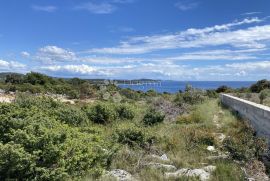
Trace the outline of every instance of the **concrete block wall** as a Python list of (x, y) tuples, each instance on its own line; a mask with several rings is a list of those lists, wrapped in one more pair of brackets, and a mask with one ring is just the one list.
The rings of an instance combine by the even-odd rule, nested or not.
[(265, 137), (268, 141), (269, 144), (270, 142), (270, 107), (264, 106), (260, 104), (256, 104), (256, 103), (245, 100), (226, 94), (221, 94), (220, 96), (221, 102), (225, 105), (238, 112), (242, 117), (247, 119), (256, 132), (257, 132), (258, 136)]

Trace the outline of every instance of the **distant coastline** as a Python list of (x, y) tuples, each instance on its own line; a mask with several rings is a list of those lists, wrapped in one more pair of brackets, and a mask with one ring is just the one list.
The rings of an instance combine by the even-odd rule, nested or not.
[(221, 86), (225, 86), (230, 87), (236, 89), (240, 88), (249, 87), (257, 81), (170, 81), (166, 80), (168, 81), (161, 81), (161, 84), (132, 85), (125, 85), (119, 84), (119, 87), (124, 88), (129, 88), (134, 90), (143, 91), (154, 90), (161, 93), (166, 92), (171, 93), (175, 93), (180, 91), (184, 91), (186, 86), (188, 84), (195, 88), (207, 90), (208, 89), (216, 89)]

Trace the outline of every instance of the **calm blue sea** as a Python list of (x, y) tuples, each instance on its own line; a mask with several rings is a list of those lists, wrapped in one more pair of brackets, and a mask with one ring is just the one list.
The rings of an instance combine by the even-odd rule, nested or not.
[(256, 82), (250, 81), (188, 81), (162, 81), (160, 85), (118, 85), (122, 88), (130, 88), (134, 90), (136, 90), (147, 91), (152, 89), (162, 93), (163, 92), (175, 93), (179, 91), (180, 90), (184, 91), (187, 84), (189, 84), (193, 86), (191, 87), (202, 89), (215, 89), (223, 85), (225, 85), (229, 87), (236, 88), (247, 87), (251, 86), (251, 85)]

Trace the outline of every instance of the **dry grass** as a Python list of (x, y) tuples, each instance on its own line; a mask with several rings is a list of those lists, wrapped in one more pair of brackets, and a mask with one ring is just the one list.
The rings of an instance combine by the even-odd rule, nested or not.
[[(146, 163), (157, 161), (150, 157), (151, 154), (161, 155), (166, 153), (170, 159), (170, 161), (165, 163), (174, 165), (178, 168), (200, 168), (206, 165), (213, 165), (217, 166), (217, 170), (213, 174), (212, 180), (243, 180), (243, 174), (240, 168), (242, 166), (229, 159), (225, 161), (212, 161), (206, 158), (209, 156), (217, 155), (217, 153), (212, 153), (207, 150), (207, 146), (212, 145), (216, 147), (218, 151), (223, 151), (222, 144), (218, 142), (215, 133), (223, 133), (226, 135), (235, 135), (232, 133), (239, 132), (244, 127), (244, 123), (242, 122), (228, 110), (222, 108), (219, 104), (218, 100), (210, 100), (202, 104), (195, 106), (191, 112), (188, 119), (199, 119), (200, 121), (185, 122), (180, 124), (176, 122), (172, 123), (164, 123), (151, 127), (146, 127), (149, 133), (157, 138), (156, 142), (150, 147), (146, 149), (136, 148), (131, 148), (127, 146), (120, 146), (120, 149), (112, 162), (112, 168), (117, 168), (126, 170), (133, 174), (140, 180), (164, 180), (163, 172), (159, 170), (155, 170), (145, 167)], [(216, 124), (213, 120), (215, 116), (218, 117), (218, 121), (220, 126), (218, 129)], [(108, 133), (113, 133), (119, 124), (113, 126)], [(137, 118), (133, 123), (140, 127), (140, 123)], [(184, 177), (179, 180), (192, 180)], [(127, 126), (131, 123), (121, 123)], [(191, 178), (195, 180), (197, 178)]]

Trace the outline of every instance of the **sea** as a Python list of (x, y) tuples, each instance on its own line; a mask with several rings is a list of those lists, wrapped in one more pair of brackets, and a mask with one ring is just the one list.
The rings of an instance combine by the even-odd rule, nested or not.
[(166, 92), (171, 93), (175, 93), (180, 91), (184, 91), (186, 87), (186, 85), (190, 85), (194, 88), (202, 89), (205, 90), (212, 89), (216, 89), (219, 87), (224, 85), (232, 88), (236, 88), (249, 87), (256, 82), (254, 81), (160, 81), (162, 82), (156, 84), (138, 85), (119, 84), (119, 87), (124, 88), (130, 88), (130, 89), (143, 91), (145, 92), (149, 90), (154, 90), (161, 93)]

